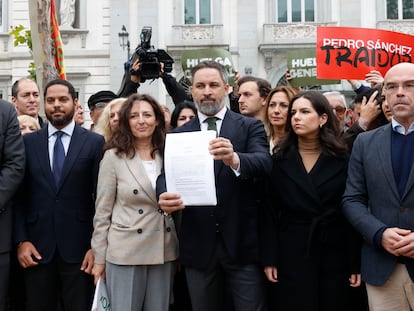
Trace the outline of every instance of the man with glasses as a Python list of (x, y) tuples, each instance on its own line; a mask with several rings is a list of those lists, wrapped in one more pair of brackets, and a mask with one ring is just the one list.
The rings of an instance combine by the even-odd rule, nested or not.
[(108, 103), (112, 100), (119, 97), (116, 94), (111, 91), (104, 90), (96, 93), (91, 96), (90, 97), (88, 101), (88, 105), (90, 112), (90, 116), (92, 120), (93, 123), (91, 125), (90, 130), (93, 130), (94, 124), (96, 124), (101, 114), (107, 103)]
[(373, 130), (360, 134), (355, 141), (349, 164), (348, 179), (343, 199), (343, 212), (350, 222), (360, 233), (363, 237), (363, 243), (361, 263), (362, 278), (366, 283), (370, 311), (395, 310), (414, 310), (414, 169), (413, 165), (414, 157), (414, 63), (402, 63), (394, 66), (386, 73), (384, 80), (385, 96), (392, 113), (391, 123)]
[(333, 91), (331, 92), (326, 92), (322, 94), (328, 99), (328, 101), (332, 108), (334, 113), (338, 119), (340, 123), (340, 128), (344, 130), (345, 128), (346, 115), (347, 107), (345, 96), (339, 92)]

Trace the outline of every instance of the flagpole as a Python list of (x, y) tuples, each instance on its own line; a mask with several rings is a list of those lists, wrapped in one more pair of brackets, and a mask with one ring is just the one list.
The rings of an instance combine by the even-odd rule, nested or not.
[[(30, 27), (31, 31), (33, 55), (36, 71), (37, 84), (38, 84), (41, 94), (43, 94), (43, 88), (47, 83), (49, 81), (59, 77), (58, 73), (55, 67), (53, 54), (52, 51), (52, 45), (50, 21), (50, 0), (37, 0), (33, 1), (28, 1), (29, 5)], [(41, 115), (44, 116), (43, 105), (41, 105)]]

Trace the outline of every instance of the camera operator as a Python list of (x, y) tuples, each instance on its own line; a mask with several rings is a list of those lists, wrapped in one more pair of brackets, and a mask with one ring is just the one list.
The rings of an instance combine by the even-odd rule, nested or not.
[[(170, 55), (164, 49), (157, 49), (151, 45), (152, 28), (149, 26), (143, 26), (140, 36), (140, 43), (131, 57), (124, 65), (125, 72), (118, 95), (120, 97), (127, 97), (136, 92), (142, 83), (149, 79), (156, 79), (161, 78), (165, 86), (168, 93), (171, 97), (175, 105), (187, 100), (192, 101), (191, 95), (173, 76), (169, 74), (172, 70), (172, 65), (174, 61)], [(229, 95), (231, 110), (239, 113), (237, 85)], [(236, 83), (239, 76), (238, 72), (235, 77)]]
[[(121, 88), (118, 93), (118, 96), (123, 97), (127, 97), (132, 94), (137, 92), (137, 89), (140, 87), (141, 79), (139, 72), (140, 72), (140, 63), (137, 59), (130, 67), (127, 61), (126, 65), (124, 66), (129, 68), (125, 70), (124, 77), (121, 86)], [(168, 93), (171, 97), (175, 105), (184, 101), (185, 100), (191, 100), (190, 95), (186, 91), (184, 87), (171, 75), (165, 72), (164, 71), (164, 64), (160, 62), (160, 76), (165, 86)], [(132, 68), (133, 70), (128, 69)]]

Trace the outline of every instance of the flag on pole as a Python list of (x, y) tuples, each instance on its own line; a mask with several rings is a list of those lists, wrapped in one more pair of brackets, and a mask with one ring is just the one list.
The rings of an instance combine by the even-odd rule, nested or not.
[(54, 54), (55, 66), (59, 74), (60, 79), (66, 80), (66, 76), (64, 64), (64, 60), (62, 42), (60, 34), (59, 26), (56, 14), (56, 9), (54, 0), (50, 0), (50, 18), (51, 34), (52, 42), (54, 49)]

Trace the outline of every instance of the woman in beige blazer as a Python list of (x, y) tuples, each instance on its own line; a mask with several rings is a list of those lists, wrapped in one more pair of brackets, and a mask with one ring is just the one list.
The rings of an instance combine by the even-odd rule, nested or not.
[(178, 242), (172, 217), (163, 213), (158, 207), (155, 191), (155, 182), (161, 170), (165, 135), (165, 124), (163, 110), (152, 96), (134, 94), (129, 97), (119, 112), (119, 126), (106, 146), (106, 151), (102, 160), (99, 173), (92, 247), (95, 257), (93, 272), (96, 282), (99, 277), (105, 278), (112, 309), (126, 311), (135, 310), (168, 311), (170, 300), (174, 262), (178, 254)]

